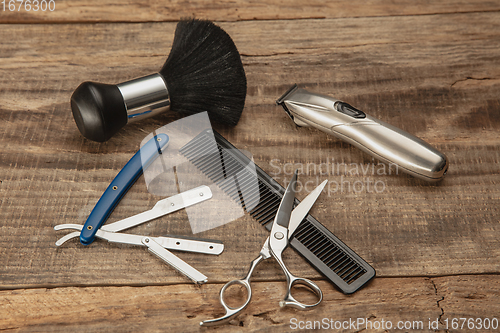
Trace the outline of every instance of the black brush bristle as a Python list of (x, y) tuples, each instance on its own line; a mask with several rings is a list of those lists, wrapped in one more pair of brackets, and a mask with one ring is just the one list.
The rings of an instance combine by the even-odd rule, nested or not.
[(207, 111), (211, 119), (217, 122), (233, 126), (238, 123), (244, 106), (247, 86), (245, 74), (239, 53), (233, 41), (225, 31), (211, 22), (204, 20), (191, 19), (180, 21), (177, 26), (171, 52), (160, 73), (165, 79), (170, 97), (171, 110), (182, 113), (191, 114)]

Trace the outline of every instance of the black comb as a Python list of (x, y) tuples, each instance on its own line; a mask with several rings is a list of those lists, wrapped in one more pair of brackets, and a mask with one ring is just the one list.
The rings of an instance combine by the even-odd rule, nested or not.
[[(246, 191), (243, 198), (241, 189), (250, 184), (255, 176), (254, 170), (247, 167), (252, 163), (250, 159), (214, 130), (206, 130), (180, 149), (181, 154), (188, 158), (192, 163), (231, 197), (239, 203), (255, 219), (269, 230), (270, 229), (285, 190), (283, 187), (256, 165), (255, 169), (258, 181), (258, 189)], [(353, 293), (375, 276), (375, 270), (312, 216), (308, 214), (298, 227), (290, 241), (290, 245), (306, 259), (314, 268), (347, 294)], [(207, 143), (212, 142), (214, 137), (219, 151), (207, 153), (210, 149)], [(234, 179), (237, 179), (237, 186), (224, 186), (228, 183), (234, 184)], [(295, 205), (301, 202), (295, 198)], [(239, 177), (234, 177), (237, 173)]]

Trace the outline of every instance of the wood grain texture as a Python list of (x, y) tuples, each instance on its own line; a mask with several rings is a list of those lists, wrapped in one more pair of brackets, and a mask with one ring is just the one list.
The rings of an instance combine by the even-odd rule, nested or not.
[[(450, 326), (452, 318), (497, 318), (500, 308), (497, 301), (500, 281), (498, 275), (428, 278), (377, 278), (368, 287), (350, 296), (339, 294), (325, 281), (318, 282), (325, 293), (325, 298), (319, 307), (309, 312), (303, 312), (292, 309), (280, 309), (278, 305), (284, 291), (284, 282), (253, 282), (254, 298), (247, 308), (227, 325), (209, 328), (200, 328), (199, 321), (217, 317), (224, 313), (218, 299), (219, 284), (211, 284), (198, 287), (187, 285), (132, 287), (76, 287), (6, 291), (0, 291), (0, 312), (9, 315), (0, 319), (0, 329), (15, 332), (92, 332), (96, 331), (117, 332), (157, 332), (166, 330), (180, 332), (232, 332), (257, 331), (273, 332), (294, 331), (305, 332), (307, 325), (324, 325), (332, 331), (353, 332), (365, 331), (381, 332), (385, 329), (367, 329), (368, 325), (379, 325), (390, 322), (395, 332), (398, 325), (423, 325), (419, 331), (431, 332), (446, 332), (446, 319)], [(353, 327), (345, 323), (345, 329), (335, 329), (336, 322), (356, 322), (360, 318), (372, 323)], [(429, 321), (439, 321), (439, 330), (429, 329)], [(235, 292), (233, 301), (244, 296)], [(484, 290), (496, 290), (491, 293)]]
[[(38, 0), (47, 2), (39, 10), (35, 11), (34, 0), (27, 7), (19, 2), (13, 1), (17, 6), (8, 8), (12, 0), (6, 0), (6, 9), (1, 12), (0, 23), (38, 23), (71, 22), (85, 23), (94, 22), (154, 22), (175, 21), (187, 17), (193, 17), (221, 21), (306, 19), (311, 18), (331, 18), (377, 16), (390, 16), (455, 13), (460, 12), (495, 11), (500, 10), (500, 5), (493, 1), (478, 0), (470, 1), (459, 0), (436, 2), (426, 0), (406, 1), (401, 0), (388, 2), (381, 0), (360, 3), (346, 0), (324, 1), (316, 0), (305, 2), (298, 0), (283, 1), (279, 0), (263, 1), (222, 0), (212, 1), (187, 1), (181, 0), (159, 1), (127, 1), (107, 0), (103, 1), (93, 0), (52, 0), (51, 8), (47, 10), (49, 0)], [(0, 5), (1, 11), (4, 5)]]
[[(498, 67), (493, 65), (498, 58), (499, 32), (496, 12), (453, 15), (354, 19), (223, 23), (223, 27), (232, 35), (242, 55), (249, 85), (247, 103), (241, 122), (236, 128), (215, 127), (238, 147), (250, 151), (258, 165), (281, 182), (290, 177), (292, 165), (303, 166), (302, 182), (312, 184), (326, 178), (330, 179), (330, 192), (322, 196), (312, 214), (377, 269), (380, 276), (416, 276), (499, 272), (491, 258), (498, 258), (498, 149)], [(99, 243), (87, 248), (74, 243), (55, 250), (53, 243), (62, 234), (51, 230), (58, 223), (83, 223), (88, 213), (116, 173), (136, 151), (141, 140), (158, 126), (178, 118), (171, 114), (128, 127), (107, 143), (99, 144), (86, 141), (77, 133), (67, 102), (72, 91), (81, 81), (88, 80), (115, 83), (157, 71), (163, 62), (172, 38), (175, 23), (148, 24), (108, 24), (96, 26), (49, 25), (42, 30), (30, 25), (9, 26), (10, 32), (2, 31), (4, 38), (11, 34), (19, 36), (19, 42), (9, 39), (1, 48), (11, 56), (2, 62), (1, 137), (4, 144), (2, 151), (1, 217), (3, 221), (2, 278), (4, 287), (70, 284), (136, 284), (182, 282), (182, 278), (140, 249)], [(326, 163), (334, 167), (341, 163), (375, 166), (379, 163), (350, 146), (315, 130), (295, 127), (273, 103), (294, 82), (298, 82), (315, 91), (336, 96), (381, 119), (419, 136), (447, 154), (451, 165), (447, 179), (438, 185), (429, 185), (405, 175), (379, 175), (374, 172), (344, 175), (346, 168), (320, 175), (319, 165)], [(247, 218), (199, 236), (220, 239), (226, 243), (228, 252), (217, 258), (180, 254), (199, 269), (217, 277), (215, 281), (224, 281), (236, 272), (241, 275), (266, 235), (258, 224)], [(149, 209), (158, 198), (148, 194), (141, 179), (112, 215), (112, 221)], [(161, 234), (191, 234), (182, 212), (137, 230)], [(298, 273), (313, 277), (320, 277), (293, 254), (289, 254), (290, 265), (298, 267)], [(378, 181), (380, 193), (352, 188), (355, 181)], [(241, 252), (246, 260), (235, 268), (234, 255)], [(154, 267), (145, 274), (139, 262), (144, 260)], [(262, 273), (264, 278), (273, 278), (277, 270)], [(136, 48), (121, 48), (128, 41), (133, 41)], [(426, 27), (415, 32), (414, 26)]]
[[(292, 316), (300, 320), (343, 319), (359, 317), (397, 321), (440, 319), (442, 332), (444, 320), (461, 316), (490, 318), (498, 315), (498, 275), (500, 271), (499, 173), (500, 85), (500, 19), (497, 2), (479, 1), (352, 2), (304, 3), (213, 2), (128, 3), (59, 1), (53, 14), (1, 13), (0, 22), (5, 23), (0, 31), (0, 246), (0, 330), (29, 332), (106, 331), (196, 331), (200, 320), (222, 314), (217, 297), (221, 284), (244, 275), (269, 233), (247, 215), (227, 225), (194, 236), (223, 240), (226, 251), (218, 257), (181, 253), (175, 253), (209, 277), (209, 284), (194, 288), (187, 279), (139, 247), (115, 245), (99, 240), (87, 248), (74, 241), (56, 249), (54, 242), (65, 233), (52, 230), (59, 223), (83, 223), (108, 184), (139, 147), (141, 140), (155, 129), (182, 117), (171, 112), (127, 127), (102, 145), (82, 139), (76, 128), (68, 104), (72, 92), (83, 80), (116, 83), (158, 71), (168, 55), (178, 17), (192, 16), (215, 19), (234, 39), (242, 57), (248, 81), (247, 102), (239, 125), (232, 129), (214, 123), (214, 127), (238, 148), (249, 151), (257, 164), (281, 183), (290, 178), (293, 167), (301, 167), (299, 199), (325, 178), (331, 182), (312, 210), (314, 216), (376, 269), (378, 278), (352, 296), (342, 295), (292, 250), (285, 251), (285, 262), (293, 273), (316, 280), (325, 293), (325, 303), (309, 314), (277, 308), (285, 285), (278, 265), (269, 260), (256, 271), (254, 301), (242, 317), (217, 331), (288, 331)], [(446, 179), (438, 184), (428, 184), (403, 174), (380, 174), (378, 162), (351, 146), (314, 129), (297, 128), (274, 101), (294, 83), (343, 100), (372, 115), (420, 137), (448, 155), (451, 166)], [(110, 223), (151, 208), (160, 198), (149, 193), (141, 177), (110, 217)], [(192, 235), (185, 211), (181, 211), (129, 231), (146, 235)]]

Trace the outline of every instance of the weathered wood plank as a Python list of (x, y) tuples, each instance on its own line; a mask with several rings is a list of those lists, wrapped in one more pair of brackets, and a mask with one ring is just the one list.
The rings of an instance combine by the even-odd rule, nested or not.
[[(443, 332), (451, 330), (451, 321), (455, 318), (498, 318), (500, 308), (498, 303), (500, 279), (497, 275), (429, 278), (377, 278), (369, 286), (350, 296), (340, 294), (324, 281), (318, 282), (325, 295), (323, 302), (316, 308), (305, 313), (292, 309), (280, 309), (278, 303), (284, 293), (284, 282), (253, 282), (252, 287), (254, 292), (252, 301), (242, 314), (228, 324), (214, 328), (202, 329), (207, 332), (262, 331), (270, 332), (297, 331), (311, 331), (303, 329), (311, 325), (322, 325), (323, 329), (346, 332), (357, 332), (365, 330), (382, 333), (390, 324), (397, 331), (397, 325), (406, 325), (407, 331)], [(198, 331), (200, 321), (221, 315), (223, 310), (218, 301), (219, 284), (209, 284), (198, 287), (187, 285), (135, 287), (101, 287), (40, 289), (0, 291), (0, 329), (15, 332), (91, 332), (95, 331), (118, 332), (168, 331), (183, 332)], [(439, 322), (439, 330), (429, 329), (429, 322)], [(235, 301), (244, 295), (236, 293), (227, 301)], [(345, 329), (337, 329), (343, 323)], [(370, 321), (370, 325), (360, 320)], [(446, 329), (446, 319), (450, 326)]]
[[(257, 164), (281, 181), (290, 178), (291, 164), (313, 165), (301, 178), (304, 182), (328, 179), (333, 183), (379, 180), (385, 185), (380, 193), (338, 189), (322, 196), (312, 214), (377, 269), (380, 276), (410, 276), (489, 273), (499, 273), (499, 199), (498, 147), (499, 113), (499, 13), (488, 13), (325, 20), (241, 22), (221, 24), (233, 37), (242, 55), (249, 85), (246, 109), (239, 125), (234, 129), (215, 127), (235, 145), (252, 153)], [(141, 249), (100, 243), (85, 248), (75, 242), (57, 250), (53, 244), (61, 234), (51, 230), (58, 223), (83, 223), (88, 213), (117, 172), (137, 150), (140, 142), (150, 131), (180, 116), (166, 115), (131, 126), (105, 144), (90, 143), (80, 137), (73, 122), (68, 103), (70, 94), (81, 81), (119, 82), (156, 71), (164, 61), (172, 40), (175, 23), (147, 23), (141, 24), (57, 25), (6, 25), (1, 31), (0, 94), (0, 220), (0, 271), (2, 288), (72, 285), (135, 285), (185, 283), (184, 278)], [(344, 175), (334, 172), (324, 176), (314, 169), (323, 163), (361, 163), (365, 166), (377, 162), (352, 147), (315, 130), (296, 128), (273, 102), (294, 82), (302, 83), (312, 90), (341, 98), (371, 114), (421, 137), (447, 154), (451, 164), (448, 178), (440, 185), (428, 185), (405, 175)], [(244, 274), (266, 236), (265, 230), (249, 218), (198, 235), (224, 240), (227, 252), (216, 258), (186, 254), (178, 254), (217, 283)], [(113, 214), (112, 220), (130, 216), (151, 207), (158, 198), (148, 194), (141, 179)], [(133, 231), (153, 235), (191, 233), (183, 212)], [(288, 250), (285, 257), (291, 268), (300, 275), (321, 278), (300, 258)], [(271, 280), (280, 272), (277, 265), (269, 265), (270, 269), (259, 273), (258, 279)]]
[(351, 1), (339, 0), (326, 2), (318, 0), (305, 2), (297, 0), (283, 2), (278, 0), (266, 1), (238, 1), (228, 0), (206, 1), (190, 1), (174, 0), (167, 3), (159, 2), (125, 1), (108, 0), (104, 1), (92, 0), (85, 1), (79, 0), (74, 1), (66, 0), (38, 0), (39, 6), (33, 1), (23, 3), (5, 0), (5, 8), (0, 4), (0, 23), (81, 22), (130, 22), (175, 21), (187, 17), (194, 17), (222, 21), (261, 20), (287, 20), (292, 19), (390, 16), (454, 13), (461, 12), (498, 11), (500, 7), (496, 2), (480, 0), (470, 1), (458, 0), (441, 2), (437, 3), (425, 0), (411, 1), (396, 1), (388, 2), (381, 0), (360, 3)]

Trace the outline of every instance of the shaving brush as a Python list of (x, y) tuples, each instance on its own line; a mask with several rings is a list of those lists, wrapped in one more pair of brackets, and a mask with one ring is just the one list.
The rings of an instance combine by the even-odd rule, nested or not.
[(211, 120), (232, 126), (237, 124), (243, 110), (246, 94), (246, 77), (238, 50), (228, 34), (210, 21), (193, 19), (180, 21), (177, 26), (171, 51), (162, 69), (157, 73), (114, 85), (92, 82), (84, 82), (72, 93), (71, 106), (75, 121), (82, 135), (91, 140), (101, 142), (107, 141), (126, 124), (141, 120), (169, 110), (189, 115), (199, 112), (207, 111)]

